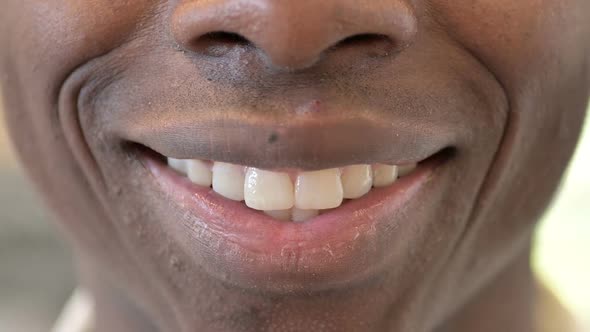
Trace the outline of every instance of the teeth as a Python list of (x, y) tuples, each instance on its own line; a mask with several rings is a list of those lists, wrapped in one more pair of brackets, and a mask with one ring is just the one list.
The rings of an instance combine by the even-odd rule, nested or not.
[(292, 208), (295, 200), (294, 195), (293, 184), (288, 174), (262, 170), (255, 168), (248, 168), (245, 178), (244, 187), (243, 187), (245, 202), (248, 207), (259, 210), (284, 210)]
[(244, 182), (245, 178), (244, 171), (244, 167), (221, 162), (215, 162), (212, 170), (213, 174), (212, 179), (212, 185), (215, 192), (231, 200), (240, 201), (244, 200)]
[(328, 169), (326, 170), (314, 171), (301, 173), (297, 178), (295, 188), (295, 206), (300, 209), (326, 209), (338, 207), (342, 203), (343, 197), (343, 191), (339, 169)]
[(291, 218), (291, 210), (289, 209), (285, 209), (287, 210), (276, 210), (264, 211), (264, 213), (278, 220), (285, 221), (289, 221)]
[(187, 174), (187, 160), (180, 159), (168, 158), (168, 165), (175, 170), (185, 175)]
[(212, 172), (208, 164), (200, 160), (189, 160), (187, 163), (188, 175), (189, 179), (194, 183), (198, 185), (208, 187), (212, 185)]
[(407, 175), (413, 171), (417, 166), (415, 163), (413, 164), (402, 165), (398, 167), (398, 177), (402, 177)]
[(381, 164), (367, 165), (363, 164), (347, 166), (341, 169), (337, 168), (299, 173), (294, 184), (291, 175), (287, 173), (269, 171), (251, 167), (247, 167), (220, 162), (211, 163), (200, 160), (191, 160), (167, 158), (168, 165), (178, 172), (187, 176), (194, 184), (207, 187), (212, 186), (214, 191), (230, 200), (243, 201), (250, 208), (262, 211), (275, 219), (284, 221), (303, 222), (340, 206), (344, 199), (357, 199), (368, 193), (372, 187), (384, 187), (393, 184), (397, 178), (409, 174), (416, 168), (417, 164), (408, 164), (400, 166)]
[(284, 221), (303, 222), (308, 220), (314, 217), (319, 215), (319, 210), (311, 209), (307, 210), (295, 208), (290, 209), (282, 210), (276, 210), (264, 211), (264, 213), (278, 220)]
[(368, 165), (352, 165), (344, 168), (341, 177), (343, 189), (343, 197), (349, 199), (355, 199), (360, 197), (369, 192), (373, 184), (372, 168)]
[(319, 215), (319, 211), (314, 209), (309, 210), (305, 210), (296, 208), (293, 208), (291, 212), (291, 221), (296, 222), (303, 222), (308, 220), (318, 215)]
[(397, 178), (398, 173), (397, 166), (393, 165), (377, 164), (373, 166), (373, 185), (376, 187), (383, 187), (388, 186), (395, 182)]

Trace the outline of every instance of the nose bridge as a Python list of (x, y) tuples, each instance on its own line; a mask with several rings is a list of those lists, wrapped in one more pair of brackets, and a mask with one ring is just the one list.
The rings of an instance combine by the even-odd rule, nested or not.
[(172, 17), (172, 30), (177, 42), (185, 47), (190, 48), (191, 43), (208, 34), (222, 32), (239, 35), (262, 51), (274, 66), (292, 68), (304, 68), (315, 64), (322, 54), (338, 45), (341, 41), (357, 36), (374, 35), (386, 38), (396, 48), (400, 49), (411, 43), (417, 31), (416, 18), (411, 6), (406, 0), (269, 0), (208, 0), (192, 1), (184, 0), (178, 5)]

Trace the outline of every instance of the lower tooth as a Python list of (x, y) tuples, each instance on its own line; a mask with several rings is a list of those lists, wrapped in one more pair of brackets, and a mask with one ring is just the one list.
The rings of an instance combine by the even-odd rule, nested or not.
[(320, 214), (318, 210), (307, 210), (303, 209), (293, 208), (291, 214), (291, 220), (294, 222), (303, 222), (308, 220)]
[(276, 210), (264, 211), (265, 214), (274, 218), (278, 220), (285, 221), (289, 221), (291, 218), (291, 209), (286, 209), (288, 210)]
[(401, 177), (405, 176), (412, 172), (417, 166), (417, 164), (406, 164), (408, 165), (404, 165), (398, 166), (398, 176)]

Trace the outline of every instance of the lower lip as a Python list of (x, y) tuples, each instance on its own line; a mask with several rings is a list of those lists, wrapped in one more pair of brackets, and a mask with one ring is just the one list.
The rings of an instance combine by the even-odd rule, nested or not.
[(211, 188), (196, 186), (157, 158), (148, 155), (143, 161), (161, 188), (174, 204), (186, 217), (183, 224), (193, 231), (179, 235), (188, 247), (198, 251), (199, 245), (203, 245), (203, 251), (211, 251), (202, 238), (203, 232), (207, 233), (207, 242), (215, 244), (216, 252), (210, 253), (209, 263), (216, 266), (206, 268), (224, 275), (234, 274), (237, 283), (258, 287), (259, 283), (277, 283), (281, 285), (293, 285), (304, 279), (309, 283), (310, 275), (320, 280), (329, 279), (336, 283), (335, 274), (346, 280), (367, 272), (377, 261), (360, 266), (356, 255), (382, 257), (383, 253), (374, 252), (378, 241), (387, 242), (381, 229), (395, 229), (400, 226), (400, 218), (394, 217), (434, 177), (434, 171), (442, 162), (441, 153), (419, 164), (412, 173), (399, 179), (391, 186), (384, 188), (374, 188), (362, 198), (348, 201), (341, 206), (323, 213), (303, 223), (278, 221), (261, 212), (249, 208), (242, 202), (232, 201), (217, 194)]

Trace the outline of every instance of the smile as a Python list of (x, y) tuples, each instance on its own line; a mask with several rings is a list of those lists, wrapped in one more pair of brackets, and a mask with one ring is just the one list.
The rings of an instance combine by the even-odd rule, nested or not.
[[(310, 98), (306, 96), (276, 101), (280, 108), (264, 107), (264, 114), (256, 108), (217, 105), (218, 109), (186, 109), (164, 108), (159, 100), (153, 100), (149, 109), (117, 103), (117, 109), (137, 111), (116, 113), (121, 117), (112, 120), (108, 135), (119, 143), (131, 163), (124, 169), (135, 190), (128, 198), (152, 213), (142, 219), (166, 238), (161, 243), (173, 243), (192, 264), (213, 277), (236, 287), (280, 292), (338, 287), (375, 277), (392, 261), (402, 262), (409, 246), (422, 241), (425, 228), (438, 227), (438, 219), (445, 210), (455, 181), (461, 154), (461, 138), (469, 134), (471, 127), (457, 127), (443, 118), (445, 112), (435, 112), (424, 119), (419, 106), (414, 113), (399, 113), (375, 106), (347, 105), (330, 97)], [(462, 102), (456, 109), (467, 108)]]
[(348, 200), (355, 200), (365, 196), (374, 188), (384, 188), (395, 185), (397, 179), (406, 176), (416, 168), (416, 163), (399, 166), (395, 165), (379, 164), (370, 165), (364, 164), (313, 171), (272, 171), (221, 162), (214, 162), (191, 159), (186, 160), (182, 159), (167, 158), (168, 165), (182, 176), (186, 177), (194, 184), (203, 188), (212, 188), (215, 193), (227, 199), (244, 203), (251, 209), (261, 211), (274, 219), (284, 221), (305, 222), (328, 210), (336, 209)]
[[(443, 149), (425, 159), (400, 165), (380, 163), (350, 165), (317, 170), (299, 170), (291, 168), (266, 169), (225, 162), (169, 158), (150, 150), (140, 158), (157, 186), (167, 199), (178, 219), (166, 226), (180, 240), (196, 259), (206, 261), (209, 272), (241, 287), (250, 287), (292, 291), (301, 287), (328, 287), (358, 278), (377, 269), (388, 254), (379, 248), (394, 233), (399, 232), (406, 215), (414, 208), (416, 200), (422, 201), (443, 177), (440, 169), (451, 156), (452, 149)], [(320, 278), (323, 282), (313, 283), (314, 278)]]

